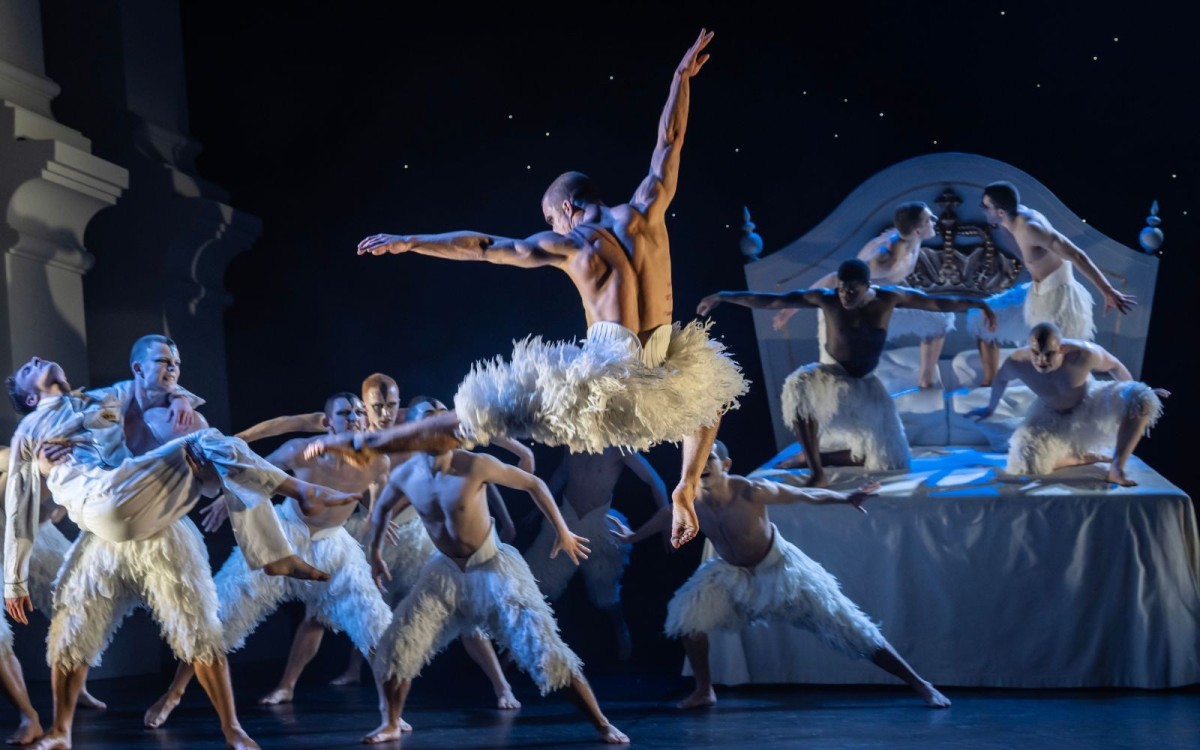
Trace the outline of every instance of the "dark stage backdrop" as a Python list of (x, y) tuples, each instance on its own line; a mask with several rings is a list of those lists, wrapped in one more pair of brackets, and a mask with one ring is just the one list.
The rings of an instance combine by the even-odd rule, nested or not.
[[(282, 413), (317, 409), (331, 391), (357, 388), (362, 376), (377, 369), (397, 377), (404, 397), (426, 392), (448, 400), (472, 359), (509, 351), (512, 340), (533, 332), (557, 339), (581, 336), (586, 326), (573, 288), (564, 274), (441, 261), (417, 256), (356, 258), (354, 246), (365, 235), (473, 229), (520, 237), (544, 228), (538, 201), (547, 183), (568, 168), (591, 173), (612, 203), (627, 200), (646, 172), (672, 70), (702, 25), (716, 30), (710, 61), (692, 85), (692, 112), (670, 221), (678, 318), (689, 319), (699, 298), (715, 289), (744, 287), (738, 244), (742, 205), (749, 206), (769, 253), (813, 227), (864, 179), (903, 159), (939, 151), (972, 152), (1003, 160), (1035, 176), (1098, 229), (1134, 247), (1152, 199), (1160, 200), (1166, 239), (1143, 379), (1176, 392), (1159, 427), (1138, 454), (1194, 496), (1197, 484), (1187, 466), (1194, 408), (1192, 356), (1200, 159), (1194, 135), (1194, 43), (1175, 3), (1101, 12), (1093, 5), (977, 3), (872, 4), (852, 0), (790, 9), (741, 2), (720, 13), (564, 6), (479, 15), (457, 4), (442, 11), (396, 5), (291, 2), (286, 13), (230, 2), (185, 2), (182, 12), (193, 135), (204, 145), (199, 173), (230, 190), (233, 205), (263, 218), (264, 233), (253, 249), (233, 261), (226, 279), (234, 301), (226, 316), (234, 427)], [(675, 555), (651, 544), (636, 553), (625, 590), (641, 658), (678, 664), (679, 650), (657, 647), (666, 597), (697, 563), (699, 543)], [(775, 453), (766, 398), (758, 385), (721, 428), (738, 469), (750, 470)], [(721, 308), (715, 326), (757, 385), (761, 377), (750, 314), (741, 308)], [(621, 484), (634, 521), (649, 515), (645, 492), (628, 478)], [(670, 486), (678, 473), (678, 451), (666, 446), (649, 455)], [(538, 448), (543, 477), (553, 470), (560, 454)], [(584, 616), (564, 614), (564, 628), (591, 627)], [(509, 494), (518, 518), (533, 508), (525, 498)]]

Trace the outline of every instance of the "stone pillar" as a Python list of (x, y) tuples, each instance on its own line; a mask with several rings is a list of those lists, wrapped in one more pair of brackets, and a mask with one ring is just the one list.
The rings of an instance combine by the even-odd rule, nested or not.
[[(90, 139), (54, 119), (50, 102), (60, 93), (59, 85), (45, 76), (40, 0), (0, 0), (0, 209), (0, 247), (4, 254), (0, 292), (0, 370), (5, 376), (34, 353), (61, 362), (73, 384), (89, 383), (84, 292), (84, 275), (95, 261), (84, 240), (89, 223), (98, 212), (115, 204), (128, 184), (127, 170), (92, 154)], [(0, 431), (10, 436), (18, 418), (8, 407), (0, 408)]]
[(212, 425), (229, 430), (229, 400), (224, 338), (224, 312), (230, 302), (222, 281), (231, 258), (250, 247), (261, 233), (260, 219), (231, 207), (227, 192), (197, 176), (194, 162), (201, 146), (190, 137), (179, 10), (174, 0), (92, 0), (87, 3), (48, 3), (45, 15), (47, 68), (65, 88), (54, 109), (64, 121), (85, 123), (96, 153), (123, 164), (130, 171), (130, 189), (119, 205), (100, 214), (88, 229), (88, 245), (98, 260), (86, 280), (89, 359), (93, 380), (102, 383), (129, 377), (128, 353), (131, 342), (145, 333), (165, 333), (179, 344), (183, 366), (182, 383), (209, 401), (203, 411)]

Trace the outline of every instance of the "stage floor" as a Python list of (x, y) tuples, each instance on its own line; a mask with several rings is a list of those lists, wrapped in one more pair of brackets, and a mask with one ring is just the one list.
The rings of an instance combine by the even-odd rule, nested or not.
[[(943, 688), (955, 705), (944, 711), (929, 710), (905, 687), (758, 686), (718, 690), (718, 707), (681, 713), (672, 705), (691, 685), (690, 680), (663, 674), (597, 674), (591, 678), (605, 714), (632, 737), (635, 746), (685, 750), (723, 747), (744, 748), (768, 742), (773, 750), (862, 747), (911, 748), (1114, 748), (1147, 747), (1163, 750), (1200, 748), (1200, 688), (1167, 691), (1012, 691)], [(386, 747), (453, 749), (484, 748), (557, 748), (593, 744), (593, 732), (559, 694), (542, 699), (524, 676), (510, 676), (524, 707), (516, 713), (488, 709), (489, 693), (472, 672), (457, 689), (444, 673), (416, 683), (406, 717), (417, 731)], [(352, 748), (377, 722), (375, 690), (367, 685), (332, 689), (303, 681), (295, 704), (267, 709), (254, 704), (257, 697), (271, 687), (278, 663), (234, 666), (241, 722), (263, 748)], [(76, 725), (76, 748), (136, 750), (203, 750), (222, 747), (214, 714), (195, 685), (164, 729), (142, 729), (141, 713), (165, 683), (155, 677), (94, 681), (93, 692), (110, 703), (107, 712), (80, 710)], [(36, 706), (49, 718), (48, 684), (32, 684)], [(10, 709), (4, 715), (10, 726), (15, 718)]]

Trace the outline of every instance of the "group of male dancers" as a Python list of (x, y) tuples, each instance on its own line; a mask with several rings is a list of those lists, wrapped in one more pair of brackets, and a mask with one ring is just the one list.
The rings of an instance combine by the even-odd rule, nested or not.
[[(1117, 292), (1079, 250), (1023, 205), (1007, 183), (988, 186), (982, 203), (989, 218), (1015, 236), (1033, 278), (1022, 302), (936, 296), (899, 286), (935, 219), (924, 205), (902, 206), (893, 232), (838, 269), (824, 287), (785, 293), (723, 292), (704, 298), (696, 311), (703, 316), (720, 302), (783, 309), (812, 306), (821, 310), (826, 361), (799, 369), (784, 386), (785, 418), (797, 432), (810, 472), (807, 487), (733, 475), (728, 449), (716, 437), (721, 417), (749, 388), (738, 367), (700, 321), (681, 326), (674, 318), (666, 209), (675, 195), (693, 78), (707, 61), (712, 32), (702, 31), (674, 72), (648, 174), (627, 203), (607, 206), (590, 178), (573, 171), (558, 177), (541, 199), (548, 230), (519, 239), (468, 231), (431, 235), (375, 235), (360, 242), (359, 254), (406, 253), (564, 271), (578, 290), (589, 328), (583, 342), (520, 341), (509, 359), (482, 360), (461, 382), (451, 408), (434, 398), (415, 398), (402, 417), (396, 381), (377, 373), (363, 382), (362, 393), (334, 393), (321, 413), (274, 419), (230, 437), (208, 427), (197, 410), (204, 402), (179, 385), (180, 353), (170, 339), (152, 334), (136, 341), (130, 354), (133, 380), (95, 391), (73, 391), (59, 366), (34, 356), (7, 381), (14, 407), (25, 415), (12, 439), (6, 495), (5, 596), (9, 617), (24, 624), (35, 602), (52, 617), (47, 657), (52, 669), (54, 721), (45, 732), (29, 701), (6, 623), (0, 633), (0, 678), (23, 718), (11, 741), (41, 748), (70, 748), (72, 723), (90, 665), (96, 665), (121, 618), (139, 603), (150, 610), (179, 661), (176, 679), (144, 717), (150, 727), (166, 722), (194, 674), (212, 700), (230, 748), (257, 748), (238, 723), (226, 658), (285, 599), (307, 606), (280, 683), (262, 702), (291, 701), (299, 674), (316, 652), (325, 628), (345, 631), (359, 653), (340, 680), (353, 682), (367, 659), (380, 696), (381, 725), (363, 738), (366, 743), (390, 742), (412, 728), (402, 716), (412, 681), (439, 651), (458, 636), (492, 682), (499, 708), (519, 708), (491, 643), (495, 641), (544, 693), (562, 688), (606, 743), (630, 741), (603, 714), (574, 652), (561, 640), (550, 602), (581, 569), (591, 599), (613, 622), (620, 657), (630, 649), (617, 591), (630, 544), (667, 528), (676, 548), (703, 532), (716, 550), (669, 603), (666, 631), (682, 638), (697, 681), (685, 709), (715, 702), (707, 661), (707, 633), (768, 619), (810, 627), (835, 648), (872, 661), (911, 685), (931, 707), (949, 706), (946, 698), (911, 668), (825, 570), (782, 537), (769, 519), (767, 505), (800, 502), (862, 505), (879, 487), (871, 481), (848, 491), (829, 489), (821, 440), (843, 440), (845, 459), (879, 471), (907, 469), (908, 445), (891, 399), (873, 375), (897, 310), (939, 317), (919, 322), (931, 341), (946, 333), (946, 313), (979, 311), (981, 341), (997, 338), (997, 310), (1020, 309), (1027, 343), (984, 378), (994, 389), (989, 414), (1012, 379), (1023, 379), (1040, 399), (1013, 442), (1009, 470), (1039, 473), (1100, 458), (1093, 443), (1115, 431), (1109, 478), (1128, 484), (1123, 462), (1162, 408), (1154, 391), (1139, 383), (1107, 352), (1074, 332), (1084, 303), (1069, 271), (1073, 262), (1122, 313), (1134, 300)], [(661, 511), (635, 532), (611, 511), (613, 487), (626, 467), (648, 483)], [(544, 518), (542, 532), (524, 556), (505, 541), (513, 527), (494, 486), (526, 492)], [(230, 520), (238, 546), (213, 577), (200, 532), (187, 516), (203, 496), (205, 531)], [(672, 493), (638, 453), (663, 442), (682, 443), (681, 476)], [(566, 448), (554, 489), (563, 491), (562, 506), (534, 471), (525, 439)], [(47, 520), (62, 506), (82, 532), (68, 549)], [(261, 458), (248, 443), (295, 432), (308, 432)], [(517, 466), (470, 449), (493, 443), (515, 453)], [(1098, 384), (1091, 371), (1109, 372), (1116, 380)]]

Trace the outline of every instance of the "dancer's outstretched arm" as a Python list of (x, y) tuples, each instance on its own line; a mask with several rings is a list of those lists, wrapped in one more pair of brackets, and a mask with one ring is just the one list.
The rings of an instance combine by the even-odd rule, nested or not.
[(721, 303), (730, 303), (750, 308), (767, 309), (806, 308), (818, 308), (836, 298), (836, 292), (829, 289), (803, 289), (789, 292), (777, 293), (742, 291), (724, 291), (711, 294), (703, 298), (697, 308), (697, 314), (703, 316), (708, 314)]

